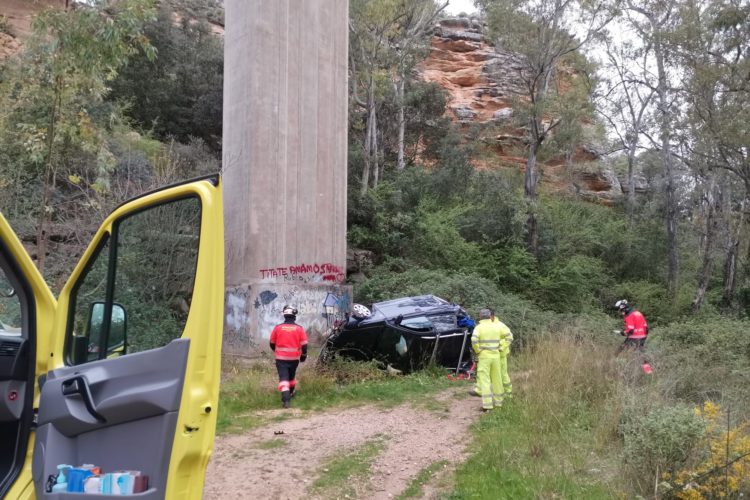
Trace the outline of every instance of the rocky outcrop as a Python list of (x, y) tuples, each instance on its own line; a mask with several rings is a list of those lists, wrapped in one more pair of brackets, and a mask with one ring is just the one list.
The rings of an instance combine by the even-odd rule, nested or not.
[(16, 53), (20, 50), (20, 43), (17, 38), (11, 35), (6, 33), (0, 32), (0, 61), (6, 58), (11, 56)]
[(0, 61), (9, 57), (15, 54), (20, 50), (22, 45), (21, 40), (31, 32), (31, 24), (33, 16), (44, 9), (65, 7), (70, 0), (0, 0)]
[(347, 248), (346, 260), (347, 264), (346, 268), (348, 281), (354, 283), (360, 283), (366, 280), (366, 274), (373, 268), (375, 257), (373, 252), (368, 250), (352, 248)]
[(518, 66), (513, 55), (496, 50), (485, 41), (480, 20), (476, 18), (459, 17), (441, 20), (434, 30), (431, 53), (421, 66), (420, 71), (424, 81), (436, 83), (446, 90), (449, 96), (448, 107), (453, 119), (459, 122), (480, 122), (503, 121), (513, 115), (509, 99), (513, 95), (519, 93), (518, 80), (505, 72), (517, 70)]
[[(526, 94), (520, 75), (524, 68), (516, 55), (492, 46), (485, 38), (482, 20), (476, 16), (441, 19), (434, 29), (431, 52), (419, 69), (422, 80), (440, 85), (447, 93), (447, 115), (458, 124), (492, 124), (501, 132), (484, 138), (485, 147), (496, 159), (474, 160), (476, 168), (493, 168), (498, 165), (524, 170), (526, 164), (524, 134), (513, 121), (512, 99), (521, 98)], [(548, 190), (573, 193), (590, 200), (609, 205), (614, 203), (623, 196), (623, 186), (611, 168), (598, 160), (600, 155), (594, 145), (579, 148), (573, 156), (572, 164), (577, 167), (586, 163), (586, 168), (568, 168), (564, 159), (560, 158), (539, 165), (542, 183)]]

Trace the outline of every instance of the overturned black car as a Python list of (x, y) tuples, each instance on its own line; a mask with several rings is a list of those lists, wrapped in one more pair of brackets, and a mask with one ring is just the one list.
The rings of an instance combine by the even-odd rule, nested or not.
[(407, 372), (422, 368), (431, 362), (459, 372), (467, 370), (471, 364), (470, 337), (474, 322), (462, 307), (432, 295), (425, 295), (396, 299), (372, 304), (370, 309), (358, 304), (354, 305), (352, 314), (340, 325), (335, 326), (325, 341), (318, 360), (324, 364), (337, 356), (360, 361), (378, 360), (384, 366)]

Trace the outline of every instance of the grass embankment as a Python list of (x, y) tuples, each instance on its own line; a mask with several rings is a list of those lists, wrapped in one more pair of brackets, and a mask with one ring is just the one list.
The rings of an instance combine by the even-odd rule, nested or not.
[[(324, 369), (316, 369), (311, 362), (298, 373), (299, 387), (292, 404), (293, 408), (304, 410), (315, 410), (364, 404), (375, 404), (385, 406), (394, 406), (408, 401), (418, 405), (428, 406), (432, 395), (452, 385), (444, 375), (444, 370), (438, 368), (408, 375), (392, 375), (380, 370), (373, 364), (339, 361)], [(277, 380), (276, 370), (272, 362), (268, 361), (251, 365), (228, 375), (221, 389), (217, 433), (238, 432), (261, 425), (267, 421), (257, 412), (280, 408), (280, 397), (276, 390)], [(288, 418), (292, 413), (284, 413), (274, 418)]]
[(535, 348), (517, 356), (511, 366), (514, 376), (514, 399), (480, 419), (473, 429), (472, 457), (457, 469), (455, 490), (449, 498), (513, 498), (609, 498), (621, 496), (625, 486), (619, 470), (617, 428), (620, 410), (617, 395), (621, 369), (633, 370), (613, 360), (612, 351), (593, 342), (584, 340), (575, 343), (561, 336), (550, 336), (538, 341)]

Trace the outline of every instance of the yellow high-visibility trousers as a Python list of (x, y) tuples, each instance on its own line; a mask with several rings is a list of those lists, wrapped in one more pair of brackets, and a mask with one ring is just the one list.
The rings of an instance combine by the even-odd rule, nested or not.
[(501, 360), (502, 356), (498, 353), (485, 353), (480, 354), (477, 366), (477, 380), (482, 399), (482, 408), (488, 410), (501, 405), (503, 400), (503, 389), (501, 367)]
[(510, 397), (512, 393), (512, 384), (508, 372), (508, 353), (501, 353), (500, 358), (500, 362), (501, 378), (503, 387), (504, 397)]

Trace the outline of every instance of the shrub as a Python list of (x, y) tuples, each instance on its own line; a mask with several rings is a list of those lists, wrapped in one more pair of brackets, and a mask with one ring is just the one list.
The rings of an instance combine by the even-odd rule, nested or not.
[(706, 429), (704, 447), (706, 454), (695, 467), (688, 467), (673, 475), (666, 475), (665, 480), (674, 477), (674, 485), (678, 488), (675, 494), (677, 498), (687, 500), (701, 500), (711, 498), (733, 497), (739, 493), (744, 494), (750, 492), (750, 424), (746, 422), (732, 426), (722, 414), (720, 406), (709, 401), (703, 405), (702, 411), (696, 410), (696, 414), (703, 416)]
[(539, 279), (539, 289), (536, 293), (540, 301), (545, 307), (561, 312), (579, 312), (592, 309), (597, 295), (608, 284), (609, 279), (605, 271), (604, 263), (599, 259), (582, 255), (575, 255), (571, 257), (552, 260), (547, 267), (547, 272)]
[(461, 305), (472, 312), (491, 304), (498, 304), (500, 292), (492, 281), (474, 274), (455, 271), (424, 269), (399, 259), (392, 259), (373, 270), (372, 277), (354, 289), (357, 302), (370, 303), (406, 296), (432, 294)]
[(638, 403), (625, 408), (621, 417), (620, 431), (624, 442), (624, 452), (626, 460), (634, 471), (644, 478), (653, 478), (665, 472), (673, 472), (680, 469), (692, 455), (704, 433), (704, 427), (702, 421), (695, 413), (692, 407), (687, 405), (680, 405), (669, 407), (657, 407), (647, 412)]
[(626, 281), (615, 284), (603, 297), (606, 307), (614, 307), (614, 303), (620, 299), (626, 299), (645, 315), (650, 325), (653, 325), (661, 321), (670, 319), (673, 314), (670, 301), (667, 298), (667, 291), (665, 285), (642, 280), (636, 281)]
[(750, 326), (750, 321), (719, 317), (707, 316), (674, 322), (667, 326), (655, 328), (650, 336), (649, 348), (659, 360), (660, 370), (669, 373), (669, 387), (675, 397), (702, 403), (705, 399), (730, 398), (737, 404), (747, 407), (746, 387), (750, 366), (750, 337), (746, 334)]
[(484, 253), (478, 244), (465, 241), (458, 231), (456, 220), (464, 210), (462, 207), (447, 209), (440, 208), (436, 203), (428, 202), (423, 202), (418, 208), (414, 221), (416, 226), (413, 235), (413, 241), (410, 251), (410, 257), (423, 267), (470, 271), (476, 271), (480, 267), (487, 269), (493, 269), (494, 265), (480, 266), (485, 259)]

